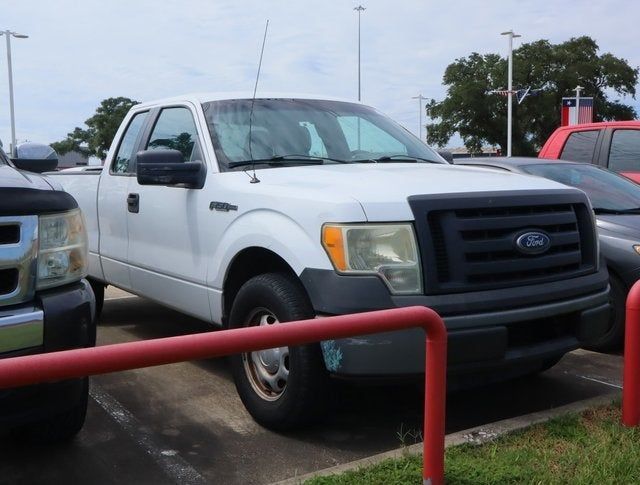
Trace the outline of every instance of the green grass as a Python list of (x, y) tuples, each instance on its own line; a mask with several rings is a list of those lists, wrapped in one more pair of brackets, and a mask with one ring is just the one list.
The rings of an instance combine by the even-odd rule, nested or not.
[[(464, 445), (448, 448), (445, 455), (445, 479), (448, 484), (586, 484), (640, 484), (640, 429), (627, 429), (621, 425), (619, 405), (612, 405), (560, 417), (543, 424), (533, 426), (522, 431), (512, 433), (480, 446)], [(318, 477), (305, 482), (306, 485), (399, 484), (421, 484), (422, 456), (408, 456), (398, 460), (387, 460), (377, 465), (328, 477)]]

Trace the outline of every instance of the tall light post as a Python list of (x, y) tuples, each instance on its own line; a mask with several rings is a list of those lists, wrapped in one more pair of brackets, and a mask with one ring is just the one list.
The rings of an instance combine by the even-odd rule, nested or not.
[(358, 101), (361, 101), (361, 14), (366, 8), (361, 5), (353, 9), (358, 12)]
[(429, 98), (425, 97), (421, 94), (418, 95), (411, 98), (414, 99), (418, 99), (419, 107), (419, 136), (422, 141), (422, 129), (423, 125), (422, 118), (422, 101), (427, 99)]
[(508, 44), (509, 48), (508, 53), (508, 89), (507, 87), (508, 95), (507, 122), (507, 157), (511, 157), (512, 153), (512, 115), (513, 77), (513, 39), (521, 37), (521, 35), (515, 34), (514, 34), (513, 30), (501, 33), (501, 35), (508, 35)]
[(28, 38), (27, 35), (17, 33), (9, 30), (0, 31), (0, 35), (4, 35), (6, 38), (7, 62), (8, 69), (9, 89), (10, 113), (11, 135), (11, 155), (14, 159), (17, 155), (16, 150), (15, 123), (14, 107), (13, 86), (12, 74), (11, 51), (10, 39), (12, 36), (16, 38)]

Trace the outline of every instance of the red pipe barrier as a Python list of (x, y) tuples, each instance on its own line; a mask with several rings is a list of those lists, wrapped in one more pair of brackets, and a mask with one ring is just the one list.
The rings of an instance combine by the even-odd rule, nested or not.
[(272, 326), (252, 327), (118, 344), (56, 352), (0, 360), (0, 389), (39, 383), (199, 359), (210, 358), (277, 347), (306, 344), (323, 340), (343, 338), (420, 327), (426, 331), (425, 398), (423, 457), (423, 484), (439, 485), (444, 483), (444, 432), (445, 422), (447, 334), (443, 321), (437, 313), (426, 307), (407, 307), (402, 308), (284, 323)]
[(624, 356), (623, 377), (622, 423), (626, 426), (633, 427), (638, 426), (640, 419), (640, 280), (632, 286), (627, 297), (626, 304), (625, 339)]

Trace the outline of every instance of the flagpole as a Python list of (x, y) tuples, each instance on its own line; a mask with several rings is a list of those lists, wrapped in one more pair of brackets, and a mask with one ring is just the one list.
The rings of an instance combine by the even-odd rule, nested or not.
[(579, 112), (580, 104), (580, 91), (584, 89), (584, 88), (578, 85), (575, 89), (576, 93), (576, 124), (580, 124), (580, 110)]

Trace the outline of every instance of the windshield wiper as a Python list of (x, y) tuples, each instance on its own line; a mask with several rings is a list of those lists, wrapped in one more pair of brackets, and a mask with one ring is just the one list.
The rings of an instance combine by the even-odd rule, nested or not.
[(623, 215), (629, 215), (640, 214), (640, 207), (635, 208), (623, 209), (617, 209), (599, 208), (597, 207), (593, 209), (595, 214), (600, 214)]
[(293, 154), (289, 155), (279, 155), (268, 158), (255, 159), (251, 160), (246, 160), (231, 162), (228, 165), (229, 168), (252, 165), (264, 165), (277, 166), (286, 164), (287, 162), (308, 164), (313, 165), (318, 165), (322, 164), (326, 161), (330, 161), (338, 163), (348, 163), (347, 161), (325, 157), (306, 155), (298, 155)]
[(441, 163), (441, 162), (433, 160), (420, 157), (411, 156), (411, 155), (398, 154), (396, 155), (391, 155), (383, 156), (375, 158), (374, 157), (365, 159), (353, 160), (353, 162), (358, 163), (383, 163), (387, 162), (406, 163), (416, 163), (419, 161), (430, 163)]

